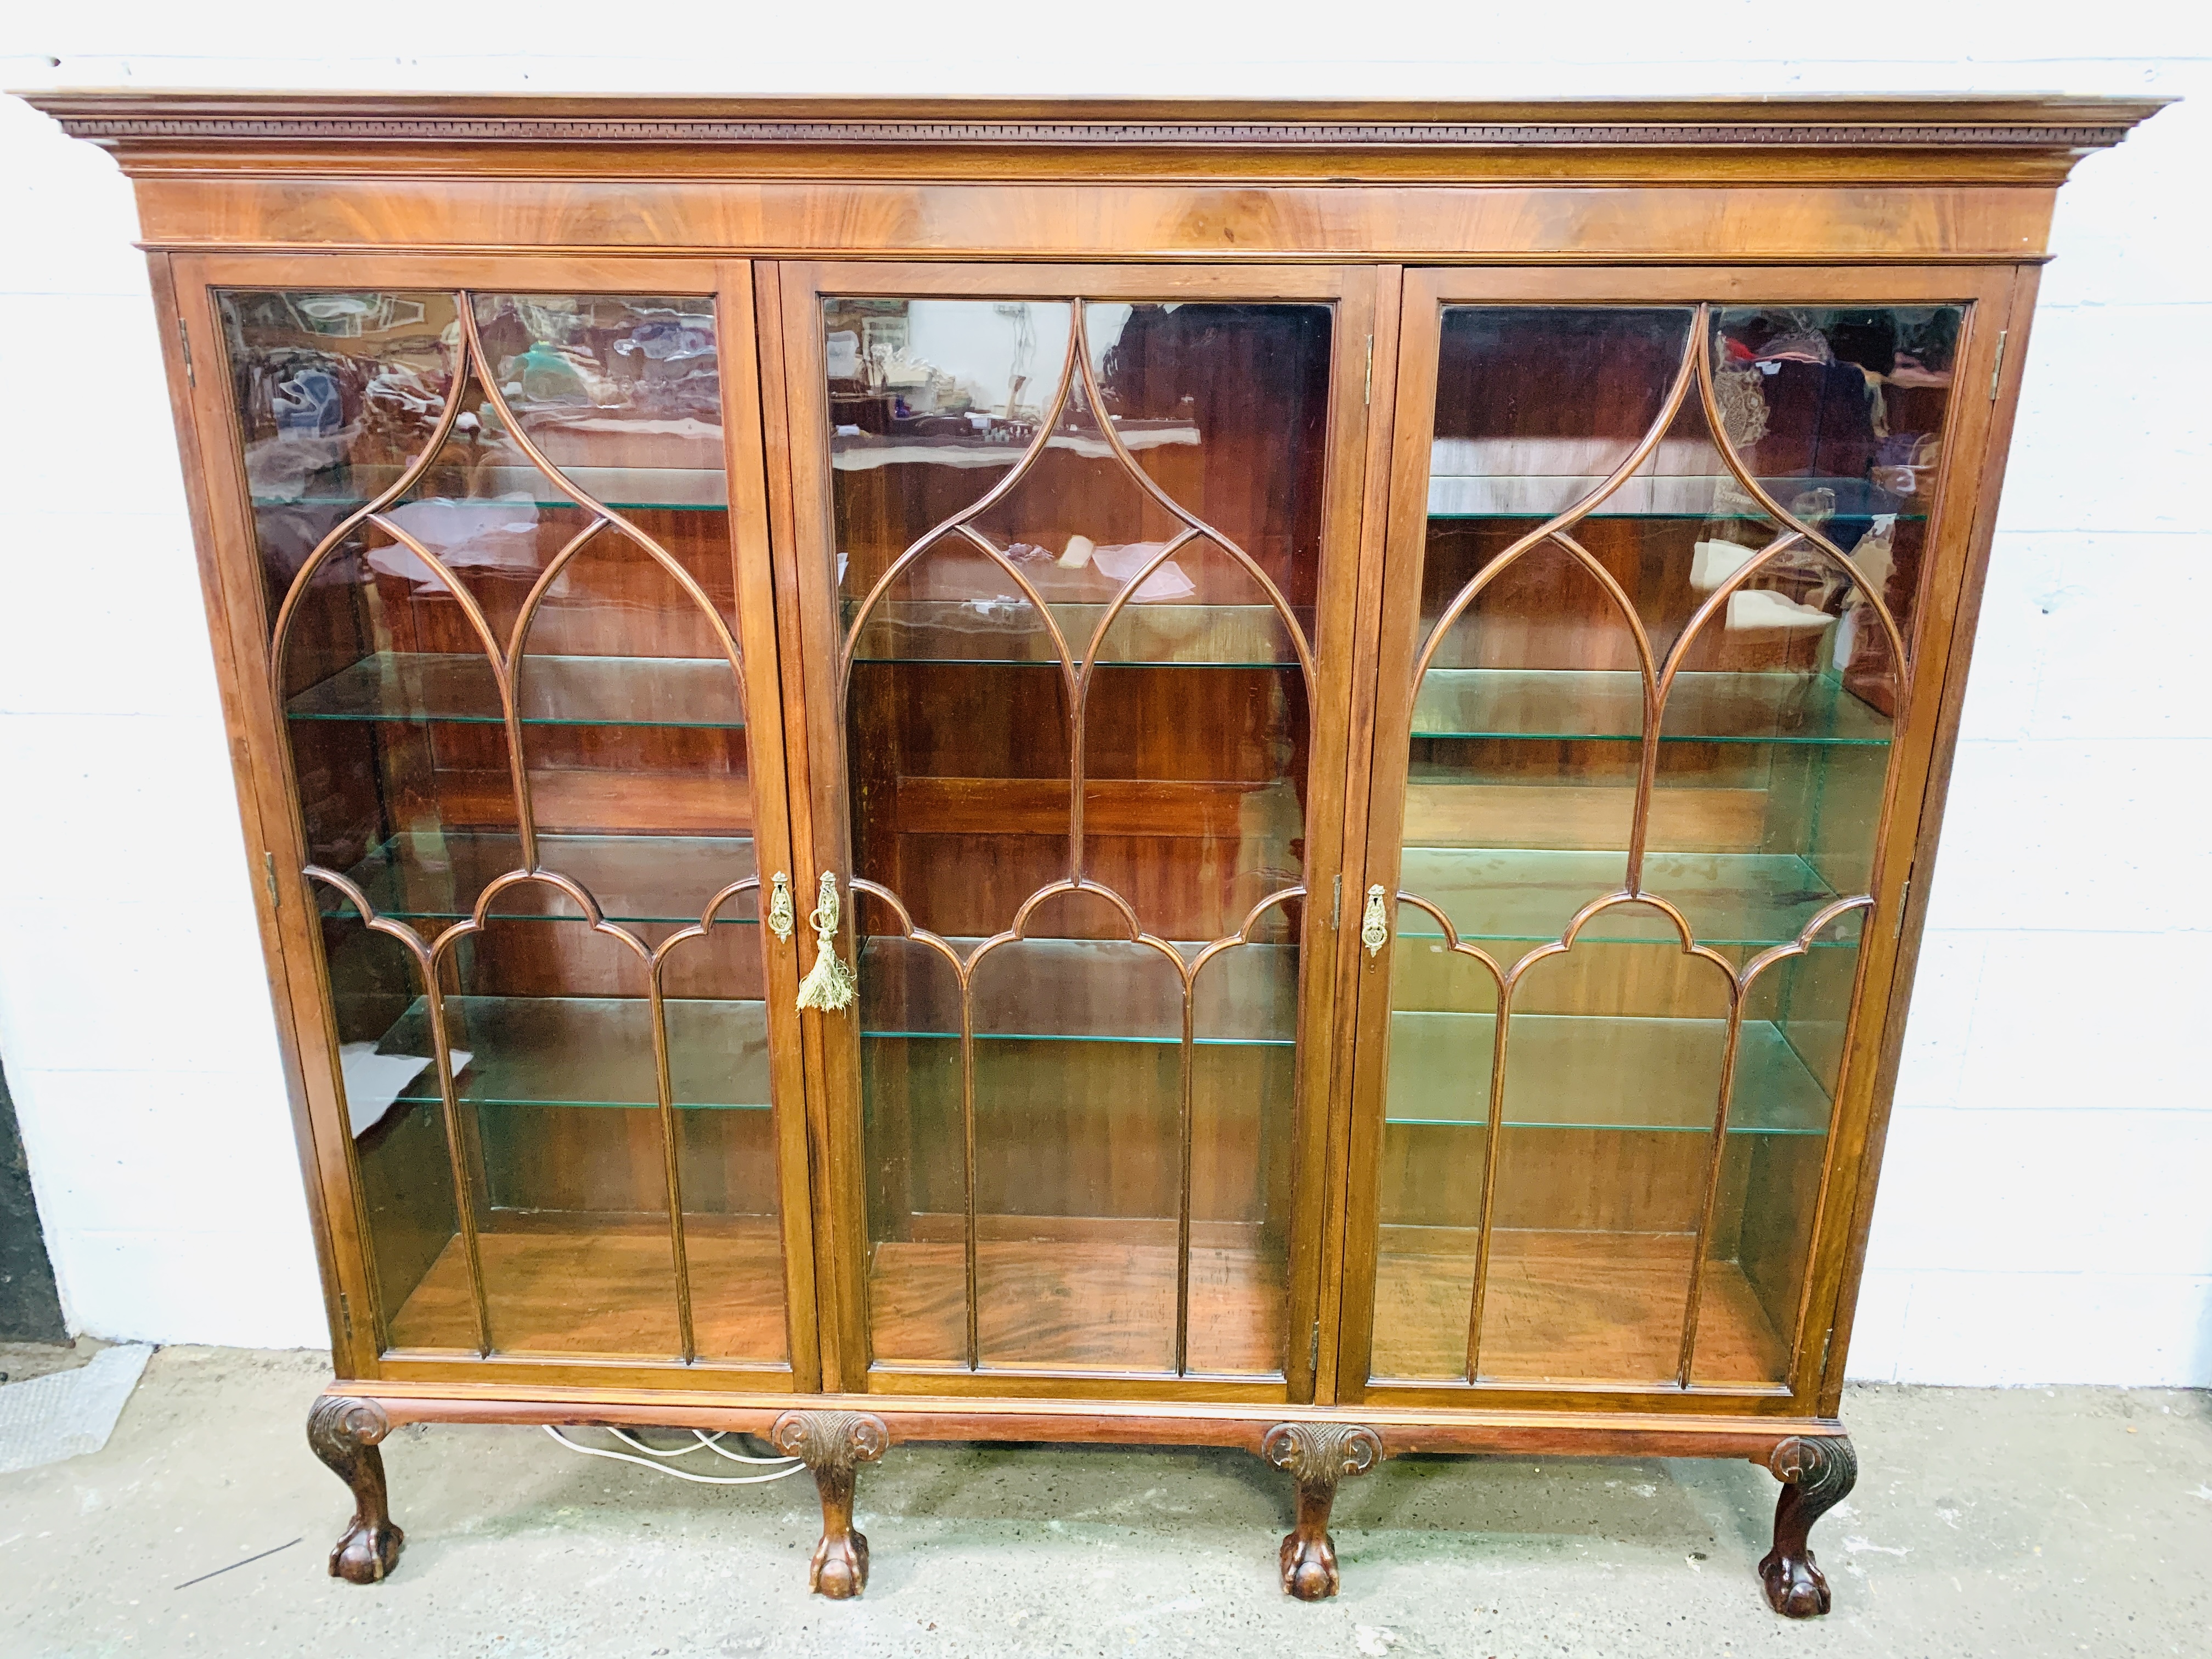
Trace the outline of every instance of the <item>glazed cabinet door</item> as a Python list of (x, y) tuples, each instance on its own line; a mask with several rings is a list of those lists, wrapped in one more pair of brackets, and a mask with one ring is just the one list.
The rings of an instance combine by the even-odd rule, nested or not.
[(850, 1389), (1281, 1399), (1312, 1389), (1340, 837), (1371, 284), (1358, 271), (877, 265), (783, 265), (778, 279), (798, 635), (786, 655), (804, 664), (812, 861), (799, 884), (828, 1152), (825, 1279), (836, 1286), (828, 1373)]
[(1371, 930), (1359, 975), (1342, 1396), (1655, 1409), (1806, 1410), (1820, 1389), (1881, 1059), (1894, 944), (1975, 504), (2009, 272), (1409, 272), (1406, 282), (1363, 911)]
[(748, 266), (696, 261), (229, 258), (178, 262), (179, 311), (198, 356), (192, 391), (223, 593), (268, 833), (267, 865), (337, 1278), (358, 1376), (683, 1381), (787, 1389), (818, 1382), (791, 927), (777, 907), (789, 865)]

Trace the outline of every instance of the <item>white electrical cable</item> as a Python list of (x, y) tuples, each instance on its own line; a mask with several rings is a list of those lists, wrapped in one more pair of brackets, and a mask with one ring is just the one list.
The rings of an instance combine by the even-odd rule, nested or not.
[(609, 1431), (625, 1444), (642, 1454), (659, 1458), (672, 1458), (687, 1455), (703, 1446), (732, 1461), (757, 1465), (787, 1465), (797, 1460), (786, 1455), (756, 1457), (728, 1451), (719, 1443), (727, 1431), (708, 1432), (694, 1428), (688, 1431), (695, 1437), (696, 1444), (669, 1449), (655, 1448), (635, 1438), (623, 1428), (608, 1425)]
[[(545, 1432), (566, 1448), (579, 1454), (632, 1463), (672, 1477), (698, 1484), (726, 1485), (757, 1484), (780, 1480), (797, 1473), (805, 1466), (798, 1459), (788, 1460), (788, 1466), (766, 1474), (718, 1477), (694, 1474), (664, 1462), (652, 1460), (685, 1455), (698, 1449), (697, 1445), (680, 1449), (673, 1452), (661, 1452), (635, 1441), (618, 1429), (611, 1431), (625, 1443), (649, 1454), (647, 1457), (586, 1445), (568, 1438), (556, 1425), (546, 1425)], [(744, 1457), (721, 1450), (710, 1437), (695, 1430), (700, 1443), (735, 1461), (755, 1463), (784, 1461)]]

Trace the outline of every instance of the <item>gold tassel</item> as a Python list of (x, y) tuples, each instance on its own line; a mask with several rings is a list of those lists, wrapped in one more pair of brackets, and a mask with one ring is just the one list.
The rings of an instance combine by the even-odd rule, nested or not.
[(820, 875), (817, 905), (807, 920), (817, 937), (816, 962), (799, 986), (796, 1006), (802, 1011), (811, 1008), (831, 1012), (851, 1006), (857, 995), (857, 981), (854, 971), (836, 955), (835, 942), (840, 912), (835, 875), (825, 872)]

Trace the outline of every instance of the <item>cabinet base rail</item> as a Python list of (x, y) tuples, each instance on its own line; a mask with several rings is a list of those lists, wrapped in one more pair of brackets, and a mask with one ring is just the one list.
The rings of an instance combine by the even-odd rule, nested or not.
[(308, 1417), (309, 1445), (353, 1493), (356, 1511), (330, 1556), (330, 1573), (360, 1585), (381, 1582), (398, 1565), (404, 1535), (391, 1518), (380, 1444), (394, 1427), (414, 1422), (580, 1427), (661, 1426), (757, 1434), (815, 1475), (824, 1527), (809, 1565), (809, 1588), (835, 1600), (861, 1595), (868, 1577), (869, 1543), (853, 1524), (858, 1464), (879, 1461), (893, 1444), (966, 1440), (1221, 1446), (1249, 1449), (1292, 1479), (1295, 1523), (1278, 1552), (1285, 1592), (1306, 1601), (1335, 1595), (1340, 1578), (1328, 1520), (1340, 1480), (1368, 1473), (1390, 1455), (1424, 1452), (1545, 1455), (1744, 1457), (1769, 1469), (1781, 1483), (1771, 1550), (1757, 1568), (1768, 1601), (1779, 1614), (1799, 1619), (1828, 1613), (1832, 1595), (1807, 1540), (1812, 1525), (1850, 1493), (1857, 1474), (1856, 1450), (1834, 1419), (1753, 1419), (1651, 1413), (1407, 1411), (1352, 1406), (1304, 1407), (890, 1398), (870, 1395), (720, 1396), (636, 1391), (620, 1395), (583, 1389), (520, 1394), (493, 1388), (388, 1392), (389, 1384), (338, 1384), (320, 1397)]

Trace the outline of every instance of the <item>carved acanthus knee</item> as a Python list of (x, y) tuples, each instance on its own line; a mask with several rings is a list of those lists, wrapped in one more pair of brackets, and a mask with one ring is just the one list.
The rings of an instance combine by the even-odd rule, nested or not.
[(1269, 1463), (1292, 1474), (1297, 1492), (1297, 1521), (1293, 1530), (1283, 1539), (1278, 1556), (1284, 1589), (1298, 1599), (1312, 1601), (1335, 1595), (1340, 1582), (1333, 1541), (1327, 1528), (1340, 1480), (1365, 1473), (1381, 1461), (1383, 1454), (1381, 1438), (1371, 1428), (1342, 1424), (1295, 1422), (1278, 1425), (1263, 1438), (1262, 1455)]
[(1858, 1474), (1855, 1449), (1847, 1437), (1838, 1436), (1793, 1437), (1777, 1445), (1767, 1467), (1784, 1485), (1777, 1504), (1772, 1547), (1758, 1568), (1768, 1601), (1777, 1612), (1797, 1619), (1827, 1613), (1832, 1605), (1831, 1591), (1807, 1541), (1812, 1524), (1850, 1494)]
[(865, 1588), (868, 1571), (868, 1543), (852, 1524), (856, 1464), (879, 1460), (890, 1442), (884, 1421), (870, 1413), (845, 1411), (790, 1411), (781, 1415), (772, 1426), (769, 1437), (776, 1451), (801, 1460), (814, 1474), (823, 1511), (823, 1531), (810, 1564), (810, 1588), (834, 1600), (858, 1595)]
[(388, 1435), (391, 1425), (383, 1408), (372, 1400), (327, 1395), (318, 1400), (308, 1418), (307, 1437), (311, 1449), (351, 1490), (356, 1504), (353, 1520), (330, 1554), (329, 1573), (359, 1585), (380, 1582), (396, 1567), (404, 1543), (404, 1533), (390, 1519), (385, 1472), (378, 1443)]

